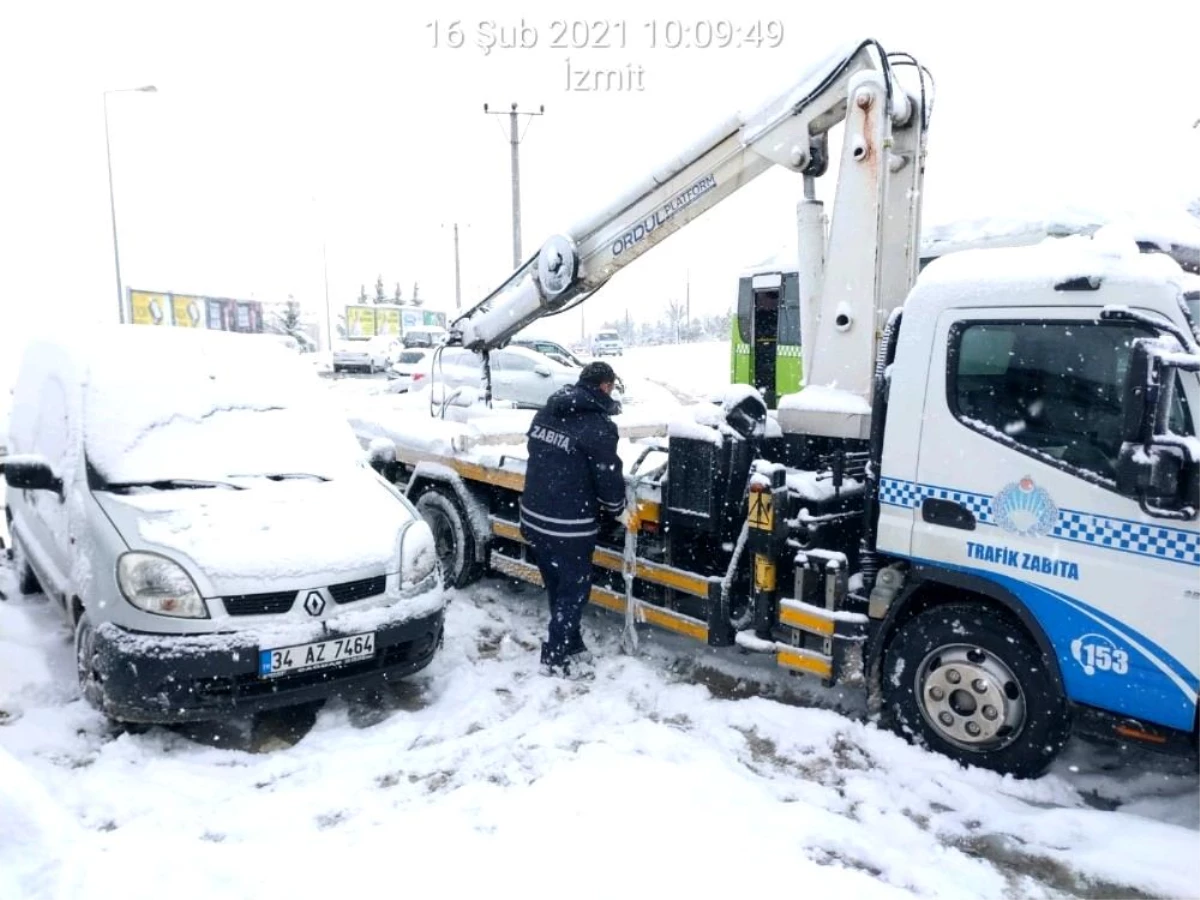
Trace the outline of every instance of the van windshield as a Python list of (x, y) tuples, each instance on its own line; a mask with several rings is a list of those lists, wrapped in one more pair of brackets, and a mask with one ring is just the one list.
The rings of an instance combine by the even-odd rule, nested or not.
[(147, 483), (164, 488), (213, 486), (244, 478), (334, 477), (359, 462), (362, 452), (344, 416), (338, 415), (315, 372), (283, 347), (255, 347), (247, 354), (221, 337), (208, 352), (194, 352), (209, 341), (163, 341), (163, 346), (142, 345), (132, 354), (107, 353), (93, 362), (83, 396), (84, 452), (101, 486)]

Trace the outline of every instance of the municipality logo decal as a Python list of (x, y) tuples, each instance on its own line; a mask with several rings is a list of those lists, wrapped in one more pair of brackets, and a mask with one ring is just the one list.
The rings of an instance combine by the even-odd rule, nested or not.
[(1039, 537), (1048, 534), (1057, 524), (1059, 510), (1046, 490), (1036, 485), (1031, 477), (1026, 476), (1019, 481), (1008, 484), (995, 495), (992, 504), (997, 526), (1008, 532), (1027, 537)]

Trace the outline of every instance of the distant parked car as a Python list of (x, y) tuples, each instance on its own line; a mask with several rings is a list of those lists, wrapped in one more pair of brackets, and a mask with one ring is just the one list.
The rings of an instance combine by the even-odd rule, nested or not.
[(623, 345), (619, 335), (616, 331), (607, 331), (599, 331), (594, 337), (592, 351), (594, 356), (599, 357), (608, 355), (623, 356)]
[(582, 368), (585, 364), (576, 354), (561, 344), (549, 340), (533, 338), (515, 338), (507, 345), (511, 347), (522, 347), (545, 355), (564, 365)]
[(398, 358), (403, 348), (398, 338), (384, 335), (366, 339), (336, 341), (332, 356), (332, 365), (335, 373), (350, 369), (366, 371), (371, 374), (388, 369)]
[(422, 364), (432, 357), (434, 351), (430, 349), (405, 349), (400, 352), (398, 359), (386, 372), (389, 381), (388, 390), (394, 393), (401, 393), (406, 392), (413, 386), (414, 374), (418, 380), (423, 376)]
[[(579, 368), (564, 365), (528, 348), (510, 346), (489, 354), (492, 376), (493, 399), (510, 402), (519, 407), (538, 408), (544, 406), (549, 396), (562, 386), (577, 383)], [(473, 351), (456, 347), (442, 349), (439, 357), (432, 353), (415, 374), (411, 390), (421, 390), (428, 383), (443, 385), (447, 398), (457, 387), (479, 392), (484, 386), (484, 376), (481, 356)]]
[(414, 326), (405, 331), (402, 339), (404, 348), (430, 348), (438, 346), (444, 342), (449, 335), (446, 329), (434, 326)]
[(239, 335), (213, 331), (116, 326), (30, 342), (15, 387), (9, 454), (3, 460), (18, 592), (43, 594), (62, 611), (74, 633), (74, 660), (82, 699), (113, 720), (146, 723), (208, 720), (327, 698), (343, 691), (384, 684), (428, 666), (441, 642), (445, 604), (434, 535), (414, 505), (379, 475), (381, 451), (365, 456), (351, 428), (305, 361), (271, 342), (256, 344)]

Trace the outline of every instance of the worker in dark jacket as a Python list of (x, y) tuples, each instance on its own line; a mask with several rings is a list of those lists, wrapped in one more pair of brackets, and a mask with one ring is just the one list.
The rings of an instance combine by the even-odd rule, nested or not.
[(611, 396), (617, 377), (609, 364), (595, 361), (584, 367), (576, 384), (558, 389), (534, 418), (528, 433), (528, 463), (520, 507), (521, 533), (532, 548), (549, 598), (550, 620), (547, 639), (542, 646), (541, 663), (549, 674), (575, 675), (571, 665), (587, 653), (580, 633), (580, 620), (591, 590), (591, 561), (600, 530), (622, 516), (625, 505), (625, 486), (622, 463), (617, 453), (618, 431), (610, 416), (619, 412), (620, 406)]

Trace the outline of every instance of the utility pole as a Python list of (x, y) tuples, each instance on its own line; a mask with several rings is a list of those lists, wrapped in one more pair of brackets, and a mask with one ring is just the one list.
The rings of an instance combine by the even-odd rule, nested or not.
[(108, 113), (108, 94), (136, 92), (147, 93), (156, 93), (157, 89), (153, 84), (140, 87), (121, 89), (112, 89), (104, 91), (102, 96), (104, 113), (105, 143), (110, 199), (110, 210), (112, 227), (114, 260), (118, 298), (118, 322), (125, 325), (125, 293), (120, 268), (115, 200), (112, 171)]
[[(454, 255), (455, 300), (457, 309), (461, 309), (461, 280), (459, 223), (456, 222), (448, 223), (443, 222), (439, 227), (444, 229), (449, 225), (453, 230)], [(468, 222), (464, 227), (468, 229), (472, 226)]]
[(454, 223), (454, 247), (455, 269), (455, 289), (456, 309), (461, 309), (461, 287), (460, 266), (459, 243), (458, 223)]
[(326, 240), (323, 236), (322, 243), (322, 250), (326, 327), (326, 333), (327, 349), (332, 352), (334, 339), (329, 292)]
[[(544, 105), (539, 106), (538, 112), (519, 112), (517, 103), (513, 102), (507, 114), (510, 120), (511, 177), (512, 183), (513, 254), (513, 269), (519, 268), (522, 260), (520, 222), (519, 148), (520, 138), (518, 134), (518, 115), (534, 116), (544, 114)], [(485, 103), (483, 107), (485, 114), (503, 114), (499, 111), (490, 110), (489, 105)]]

